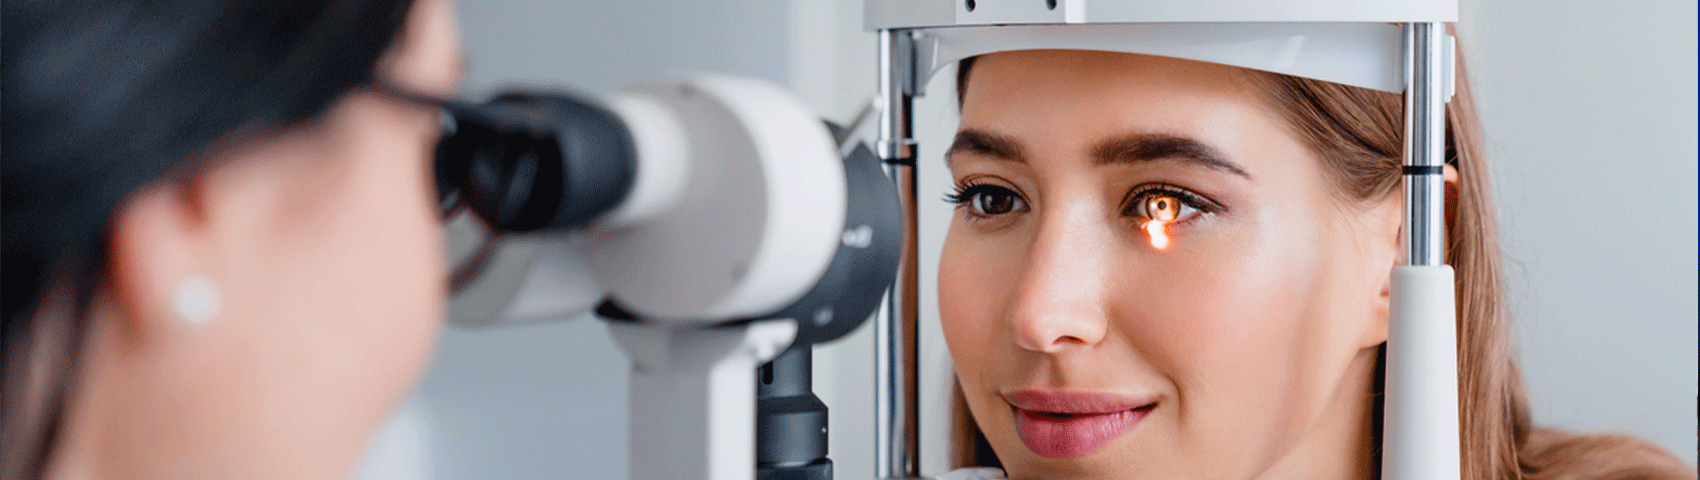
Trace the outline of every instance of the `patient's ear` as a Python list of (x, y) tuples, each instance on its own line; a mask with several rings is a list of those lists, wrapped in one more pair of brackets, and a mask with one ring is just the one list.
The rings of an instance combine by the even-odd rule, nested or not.
[(179, 289), (193, 276), (209, 279), (216, 284), (218, 275), (211, 260), (210, 233), (206, 225), (204, 200), (191, 181), (161, 180), (137, 190), (118, 207), (113, 216), (108, 253), (109, 290), (120, 317), (119, 332), (133, 340), (140, 340), (178, 328), (182, 324), (176, 304)]
[(1456, 212), (1459, 194), (1460, 176), (1458, 170), (1453, 166), (1448, 164), (1443, 166), (1444, 188), (1444, 200), (1445, 226), (1447, 234), (1450, 237), (1454, 231), (1457, 216)]
[(1374, 245), (1375, 254), (1370, 273), (1377, 288), (1369, 311), (1370, 322), (1363, 331), (1358, 343), (1359, 348), (1373, 347), (1387, 341), (1390, 306), (1390, 281), (1392, 267), (1403, 261), (1402, 243), (1401, 238), (1404, 213), (1402, 192), (1395, 192), (1371, 210), (1377, 239)]

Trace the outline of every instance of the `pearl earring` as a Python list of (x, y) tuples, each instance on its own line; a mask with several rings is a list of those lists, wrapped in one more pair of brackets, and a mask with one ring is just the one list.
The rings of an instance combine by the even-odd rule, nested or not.
[(175, 293), (175, 305), (179, 318), (186, 323), (197, 326), (206, 324), (216, 315), (221, 305), (221, 297), (217, 287), (211, 280), (199, 275), (189, 277), (180, 283)]

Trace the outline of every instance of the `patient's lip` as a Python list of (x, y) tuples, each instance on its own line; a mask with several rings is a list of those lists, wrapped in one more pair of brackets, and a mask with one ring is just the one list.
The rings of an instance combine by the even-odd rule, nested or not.
[(1100, 449), (1113, 440), (1133, 430), (1156, 406), (1156, 396), (1092, 392), (1068, 392), (1027, 389), (1005, 393), (1004, 397), (1011, 406), (1016, 430), (1023, 443), (1033, 452), (1044, 457), (1065, 458), (1084, 456)]
[(1074, 414), (1108, 413), (1128, 410), (1146, 406), (1156, 403), (1157, 399), (1155, 395), (1139, 395), (1099, 392), (1046, 391), (1034, 389), (1024, 389), (1008, 392), (1003, 395), (1012, 406), (1024, 410), (1049, 413)]

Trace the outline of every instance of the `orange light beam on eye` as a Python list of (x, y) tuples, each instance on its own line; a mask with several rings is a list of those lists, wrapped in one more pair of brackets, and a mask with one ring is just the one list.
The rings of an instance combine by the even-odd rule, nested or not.
[(1144, 229), (1149, 236), (1152, 246), (1159, 250), (1164, 250), (1168, 246), (1170, 239), (1166, 232), (1164, 227), (1168, 222), (1154, 219), (1146, 222)]

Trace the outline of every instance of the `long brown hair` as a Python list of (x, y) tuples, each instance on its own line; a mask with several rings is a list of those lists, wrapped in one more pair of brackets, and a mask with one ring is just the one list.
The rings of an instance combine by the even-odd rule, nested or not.
[[(1482, 131), (1461, 55), (1457, 58), (1455, 98), (1447, 105), (1446, 162), (1458, 170), (1459, 185), (1447, 189), (1447, 263), (1455, 268), (1460, 402), (1461, 478), (1476, 480), (1644, 479), (1695, 478), (1695, 472), (1664, 450), (1633, 437), (1576, 435), (1532, 426), (1522, 381), (1512, 357), (1497, 227), (1484, 154)], [(1343, 198), (1362, 201), (1388, 198), (1400, 188), (1403, 144), (1403, 97), (1397, 94), (1257, 70), (1244, 72), (1323, 163)], [(952, 463), (957, 466), (996, 466), (997, 462), (983, 436), (968, 416), (958, 387), (953, 422), (959, 435), (953, 442)], [(1379, 449), (1384, 362), (1377, 362), (1372, 420), (1375, 444)], [(956, 88), (959, 101), (966, 89), (974, 58), (959, 63)]]

